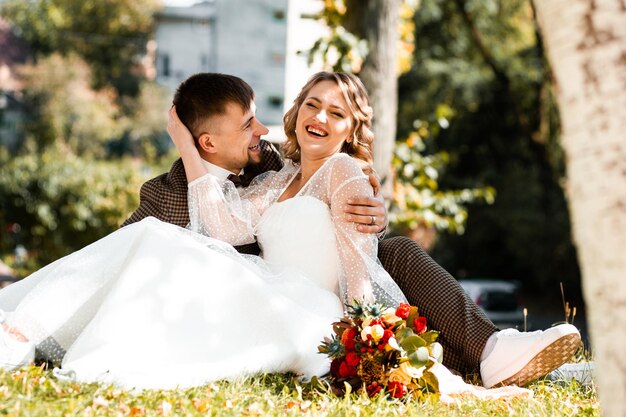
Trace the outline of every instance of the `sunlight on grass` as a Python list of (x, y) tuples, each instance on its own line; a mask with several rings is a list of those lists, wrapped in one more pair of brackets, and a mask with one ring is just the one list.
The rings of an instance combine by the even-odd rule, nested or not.
[(234, 382), (220, 382), (186, 390), (129, 392), (114, 387), (95, 384), (81, 384), (56, 380), (50, 372), (37, 367), (28, 367), (11, 373), (0, 371), (0, 415), (7, 416), (149, 416), (186, 415), (193, 416), (222, 415), (226, 416), (245, 415), (251, 416), (260, 415), (281, 416), (286, 415), (335, 416), (419, 416), (423, 415), (456, 416), (599, 416), (600, 412), (595, 390), (575, 383), (554, 383), (540, 380), (530, 386), (534, 394), (534, 398), (491, 401), (480, 401), (465, 398), (452, 405), (440, 404), (434, 396), (422, 402), (391, 400), (384, 396), (373, 399), (354, 395), (343, 398), (337, 397), (322, 388), (315, 389), (297, 382), (294, 378), (283, 375), (265, 375)]

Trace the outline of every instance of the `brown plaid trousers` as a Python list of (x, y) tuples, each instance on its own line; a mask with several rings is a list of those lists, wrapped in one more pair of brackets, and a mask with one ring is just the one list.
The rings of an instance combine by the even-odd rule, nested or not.
[[(472, 302), (454, 278), (440, 266), (413, 241), (404, 237), (394, 237), (382, 240), (379, 244), (379, 259), (384, 267), (394, 279), (405, 294), (411, 305), (418, 306), (421, 314), (428, 318), (429, 326), (440, 331), (440, 341), (444, 349), (444, 365), (463, 373), (478, 371), (480, 357), (487, 338), (497, 330), (496, 326), (488, 319), (476, 304)], [(149, 216), (183, 227), (189, 223), (187, 200), (187, 180), (182, 162), (179, 158), (172, 166), (169, 172), (153, 178), (142, 185), (140, 193), (140, 206), (121, 226), (131, 224)], [(245, 169), (245, 175), (252, 177), (268, 170), (279, 170), (283, 164), (278, 152), (269, 142), (261, 141), (263, 155), (261, 164), (254, 167)], [(251, 244), (237, 247), (238, 251), (249, 254), (259, 254), (258, 244)]]

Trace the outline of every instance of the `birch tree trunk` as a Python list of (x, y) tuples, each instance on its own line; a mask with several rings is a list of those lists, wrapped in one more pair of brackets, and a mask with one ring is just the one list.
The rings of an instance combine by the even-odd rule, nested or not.
[(349, 15), (346, 27), (352, 32), (367, 40), (369, 48), (369, 52), (364, 62), (359, 75), (368, 90), (370, 101), (374, 110), (373, 129), (375, 135), (374, 154), (374, 167), (384, 181), (391, 178), (391, 164), (396, 138), (398, 89), (396, 64), (397, 58), (399, 16), (400, 6), (400, 0), (348, 0), (346, 4)]
[(626, 0), (535, 0), (538, 17), (557, 85), (557, 92), (563, 130), (562, 137), (567, 159), (567, 179), (566, 190), (570, 206), (573, 230), (583, 274), (583, 287), (587, 308), (593, 349), (597, 366), (597, 380), (600, 399), (605, 416), (626, 416), (626, 355), (624, 347), (626, 343)]

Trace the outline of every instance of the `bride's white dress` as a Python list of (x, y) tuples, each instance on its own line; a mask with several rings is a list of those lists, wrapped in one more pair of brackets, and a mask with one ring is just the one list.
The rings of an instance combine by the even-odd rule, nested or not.
[[(343, 315), (343, 303), (371, 288), (378, 299), (390, 303), (405, 300), (375, 260), (376, 237), (357, 233), (352, 224), (342, 221), (345, 199), (370, 187), (365, 177), (350, 157), (339, 155), (326, 163), (296, 197), (277, 203), (278, 197), (298, 172), (298, 166), (288, 165), (280, 173), (270, 173), (255, 181), (241, 199), (231, 182), (221, 183), (210, 174), (190, 184), (191, 231), (149, 218), (121, 229), (87, 247), (49, 265), (21, 281), (0, 291), (0, 308), (10, 313), (10, 323), (38, 345), (40, 353), (51, 360), (62, 360), (61, 371), (79, 381), (114, 383), (123, 387), (156, 388), (188, 387), (214, 380), (264, 372), (294, 372), (307, 377), (326, 374), (330, 365), (327, 357), (316, 352), (322, 338), (332, 333), (331, 323)], [(257, 237), (265, 259), (240, 255), (222, 239), (234, 244), (248, 243)]]

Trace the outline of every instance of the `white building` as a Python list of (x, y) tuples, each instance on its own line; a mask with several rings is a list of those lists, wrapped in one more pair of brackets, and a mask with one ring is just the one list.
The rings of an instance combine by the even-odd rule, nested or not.
[(167, 7), (156, 16), (156, 28), (155, 32), (157, 81), (174, 91), (178, 84), (192, 74), (200, 72), (218, 72), (231, 74), (241, 77), (253, 87), (256, 93), (257, 114), (260, 120), (271, 127), (270, 139), (279, 141), (282, 134), (281, 127), (283, 114), (291, 105), (295, 96), (308, 77), (318, 69), (308, 68), (306, 55), (298, 52), (308, 50), (324, 33), (324, 26), (310, 17), (322, 8), (322, 0), (210, 0), (187, 7)]

